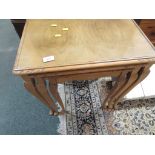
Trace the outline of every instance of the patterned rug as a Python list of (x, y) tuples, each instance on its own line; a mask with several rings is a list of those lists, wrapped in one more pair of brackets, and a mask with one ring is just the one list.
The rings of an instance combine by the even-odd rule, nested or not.
[(59, 90), (62, 99), (65, 104), (65, 109), (69, 112), (63, 116), (59, 116), (60, 120), (60, 123), (58, 131), (60, 134), (77, 135), (123, 135), (130, 134), (128, 135), (135, 134), (155, 134), (155, 98), (150, 98), (144, 99), (146, 98), (131, 100), (125, 100), (119, 103), (118, 110), (107, 111), (107, 110), (101, 111), (101, 104), (105, 98), (107, 93), (110, 88), (105, 79), (101, 78), (102, 79), (91, 81), (76, 81), (68, 82), (63, 85), (59, 86)]

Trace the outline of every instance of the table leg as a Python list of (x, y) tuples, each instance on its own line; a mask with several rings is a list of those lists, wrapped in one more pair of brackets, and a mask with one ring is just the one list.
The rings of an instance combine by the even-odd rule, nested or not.
[(149, 67), (151, 66), (144, 66), (146, 67), (142, 67), (138, 70), (140, 71), (134, 72), (132, 73), (128, 83), (124, 89), (120, 92), (118, 96), (116, 96), (115, 101), (114, 108), (117, 109), (117, 104), (120, 100), (122, 97), (123, 97), (137, 85), (148, 76), (150, 72)]
[(50, 79), (49, 82), (49, 89), (54, 98), (57, 100), (60, 105), (62, 109), (60, 113), (60, 114), (64, 114), (65, 110), (63, 103), (58, 91), (58, 85), (56, 81), (57, 80), (54, 80)]
[[(22, 76), (22, 77), (24, 81), (24, 86), (31, 94), (37, 98), (47, 106), (47, 107), (51, 109), (51, 107), (49, 103), (47, 102), (46, 98), (43, 97), (45, 96), (42, 96), (36, 87), (35, 83), (35, 79), (34, 78), (30, 78), (27, 76)], [(53, 110), (52, 108), (52, 112), (55, 112)]]
[(50, 110), (51, 108), (53, 113), (54, 111), (54, 115), (58, 115), (58, 111), (57, 107), (50, 96), (46, 86), (45, 81), (43, 78), (36, 78), (37, 82), (36, 87), (38, 91), (39, 91), (42, 96), (44, 96), (44, 99), (45, 97), (48, 103), (51, 107)]
[(126, 82), (126, 78), (128, 71), (123, 71), (125, 72), (121, 72), (121, 73), (117, 79), (117, 80), (114, 86), (104, 101), (104, 103), (102, 105), (102, 109), (105, 108), (109, 107), (107, 108), (111, 109), (113, 108), (113, 103), (111, 99), (113, 98), (120, 89), (122, 89)]
[(127, 77), (127, 81), (123, 88), (117, 93), (113, 99), (114, 107), (116, 109), (118, 108), (116, 108), (117, 106), (116, 101), (118, 104), (118, 102), (121, 98), (125, 96), (124, 94), (123, 96), (123, 92), (125, 92), (125, 90), (133, 84), (138, 78), (138, 74), (137, 74), (140, 69), (141, 68), (137, 68), (133, 70), (134, 71), (129, 72)]

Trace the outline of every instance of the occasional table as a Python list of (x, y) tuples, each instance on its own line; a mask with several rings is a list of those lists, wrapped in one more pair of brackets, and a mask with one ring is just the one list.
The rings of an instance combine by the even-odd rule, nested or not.
[[(52, 114), (63, 114), (65, 111), (64, 105), (58, 93), (58, 83), (64, 83), (65, 81), (95, 79), (105, 76), (109, 76), (115, 79), (115, 83), (111, 90), (102, 104), (102, 108), (117, 108), (117, 104), (120, 100), (123, 97), (133, 88), (143, 80), (150, 72), (149, 68), (155, 61), (155, 51), (153, 46), (151, 43), (133, 20), (100, 20), (102, 19), (94, 20), (70, 20), (67, 19), (63, 20), (27, 20), (24, 29), (17, 55), (13, 71), (13, 73), (22, 77), (24, 81), (25, 88), (47, 106), (51, 109)], [(51, 93), (58, 102), (62, 109), (59, 111), (57, 106), (51, 97)]]

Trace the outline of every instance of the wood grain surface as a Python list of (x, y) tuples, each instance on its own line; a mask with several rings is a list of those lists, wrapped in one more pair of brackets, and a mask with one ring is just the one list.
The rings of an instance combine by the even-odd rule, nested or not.
[[(81, 69), (97, 67), (105, 67), (118, 65), (133, 64), (147, 62), (152, 61), (153, 63), (155, 59), (155, 52), (151, 44), (135, 23), (131, 20), (27, 20), (19, 48), (13, 72), (16, 74), (24, 74), (41, 73), (58, 71), (62, 70), (66, 71), (67, 70)], [(55, 57), (55, 60), (43, 64), (43, 58), (52, 55)]]

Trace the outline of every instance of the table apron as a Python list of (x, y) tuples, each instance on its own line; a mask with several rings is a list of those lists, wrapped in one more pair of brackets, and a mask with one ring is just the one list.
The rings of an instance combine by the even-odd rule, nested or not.
[(75, 70), (59, 72), (44, 73), (36, 74), (26, 74), (33, 78), (36, 77), (49, 77), (53, 76), (56, 77), (54, 76), (66, 75), (67, 76), (75, 74), (89, 73), (104, 72), (111, 72), (118, 71), (122, 70), (120, 71), (127, 70), (132, 70), (139, 66), (145, 66), (148, 64), (143, 64), (139, 65), (135, 65), (121, 66), (115, 67), (101, 68), (85, 69), (79, 70)]

